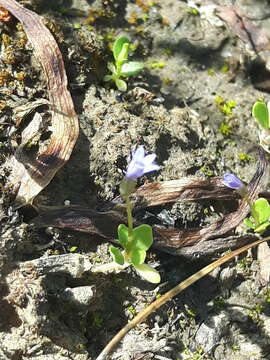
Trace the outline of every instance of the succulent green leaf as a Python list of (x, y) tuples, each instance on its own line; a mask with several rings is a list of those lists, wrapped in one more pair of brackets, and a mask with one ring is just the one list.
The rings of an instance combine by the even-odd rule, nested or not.
[(120, 79), (116, 79), (115, 82), (116, 85), (119, 91), (124, 92), (127, 90), (127, 85), (125, 81)]
[(121, 36), (123, 37), (118, 37), (115, 41), (113, 45), (113, 52), (114, 58), (117, 62), (124, 44), (129, 44), (129, 39), (127, 37)]
[(259, 233), (260, 233), (266, 230), (266, 229), (270, 224), (269, 220), (268, 222), (267, 220), (266, 222), (260, 225), (254, 229), (254, 232)]
[(255, 227), (252, 221), (252, 218), (245, 218), (247, 219), (243, 219), (245, 220), (243, 221), (246, 226), (251, 229), (255, 229), (253, 228)]
[(105, 82), (111, 81), (113, 78), (113, 76), (109, 75), (105, 75), (103, 79)]
[(159, 272), (148, 265), (146, 264), (138, 264), (140, 265), (135, 265), (134, 267), (140, 276), (146, 280), (152, 283), (159, 283), (161, 279), (160, 280), (160, 276)]
[(146, 251), (138, 248), (133, 248), (130, 255), (131, 259), (131, 263), (134, 265), (136, 265), (143, 264), (145, 260), (146, 256)]
[(269, 114), (267, 106), (264, 102), (258, 101), (253, 105), (252, 112), (253, 117), (254, 117), (261, 126), (265, 129), (269, 129)]
[(126, 249), (128, 242), (128, 227), (126, 225), (122, 224), (121, 223), (118, 227), (118, 238), (119, 242), (124, 249)]
[(255, 225), (256, 227), (266, 222), (270, 217), (270, 206), (267, 200), (263, 198), (258, 198), (252, 205), (251, 210), (251, 214), (255, 221)]
[(138, 74), (139, 72), (143, 70), (144, 66), (145, 65), (141, 62), (134, 61), (132, 62), (128, 62), (123, 64), (121, 68), (121, 75), (126, 76), (130, 76)]
[(114, 261), (118, 264), (121, 265), (123, 265), (125, 261), (124, 262), (124, 257), (120, 250), (118, 248), (111, 246), (110, 249), (109, 249)]
[(109, 69), (114, 75), (116, 72), (116, 68), (114, 64), (110, 62), (107, 64), (108, 71)]
[(150, 248), (153, 242), (153, 238), (152, 227), (148, 225), (144, 224), (141, 225), (133, 229), (133, 241), (134, 247), (146, 251)]
[(77, 251), (78, 247), (77, 246), (73, 246), (71, 247), (70, 247), (69, 251), (72, 253)]
[(124, 43), (120, 52), (116, 61), (116, 65), (118, 66), (123, 64), (126, 60), (127, 62), (128, 57), (129, 47), (129, 43)]

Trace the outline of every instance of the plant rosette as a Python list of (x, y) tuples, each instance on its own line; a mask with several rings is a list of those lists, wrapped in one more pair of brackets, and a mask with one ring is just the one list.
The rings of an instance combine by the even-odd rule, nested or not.
[(113, 258), (115, 263), (122, 266), (128, 266), (132, 265), (140, 276), (146, 280), (152, 283), (160, 283), (160, 276), (158, 272), (153, 268), (145, 263), (146, 255), (147, 250), (150, 248), (153, 242), (153, 238), (152, 229), (150, 225), (143, 224), (135, 228), (131, 231), (126, 225), (120, 224), (118, 228), (118, 241), (125, 251), (121, 251), (119, 248), (112, 246), (110, 248), (110, 252)]
[(143, 70), (144, 66), (143, 62), (133, 61), (128, 61), (129, 49), (130, 40), (126, 37), (122, 36), (116, 39), (113, 45), (113, 49), (112, 50), (115, 62), (114, 64), (110, 62), (107, 67), (111, 74), (104, 77), (104, 82), (110, 81), (114, 82), (119, 91), (124, 92), (127, 90), (127, 84), (125, 80), (121, 79), (122, 77), (125, 78), (136, 75)]

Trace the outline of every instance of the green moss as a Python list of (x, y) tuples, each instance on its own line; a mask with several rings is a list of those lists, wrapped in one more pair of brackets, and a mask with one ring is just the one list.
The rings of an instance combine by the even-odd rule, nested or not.
[(265, 291), (265, 302), (268, 304), (270, 304), (270, 290), (268, 287)]
[(219, 131), (225, 136), (228, 136), (232, 134), (233, 133), (231, 125), (226, 121), (223, 121), (219, 127)]
[(250, 267), (252, 260), (248, 257), (247, 256), (243, 258), (238, 261), (238, 264), (243, 272), (246, 274), (249, 274), (250, 272)]
[(229, 66), (226, 62), (221, 68), (220, 71), (224, 73), (225, 73), (229, 71)]
[(212, 177), (214, 174), (213, 170), (210, 169), (208, 165), (204, 165), (204, 166), (200, 168), (200, 171), (205, 175), (208, 177)]
[(73, 246), (69, 248), (69, 251), (72, 253), (76, 252), (78, 248), (77, 246)]
[(252, 157), (245, 153), (241, 152), (238, 154), (238, 156), (239, 160), (243, 162), (250, 162), (252, 159)]
[(200, 15), (200, 13), (198, 9), (193, 7), (188, 7), (187, 10), (186, 10), (189, 15), (198, 16)]
[(210, 68), (207, 70), (208, 74), (208, 75), (213, 76), (217, 75), (216, 74), (215, 70), (211, 68)]
[(128, 313), (133, 317), (135, 316), (137, 312), (134, 306), (132, 305), (130, 305), (127, 309)]
[(225, 303), (225, 299), (222, 297), (216, 297), (214, 300), (214, 305), (215, 307), (221, 309), (219, 308), (224, 308)]
[(148, 66), (152, 69), (161, 69), (165, 67), (166, 63), (162, 61), (158, 61), (160, 62), (153, 62)]
[(96, 312), (92, 313), (92, 326), (96, 328), (101, 328), (103, 324), (103, 320), (104, 321), (100, 314), (98, 313), (94, 313)]
[(240, 346), (235, 344), (233, 344), (231, 348), (232, 350), (232, 351), (236, 352), (240, 350)]
[(248, 316), (255, 322), (259, 322), (260, 320), (260, 316), (262, 312), (263, 308), (264, 307), (260, 304), (258, 304), (254, 306), (252, 310), (249, 311)]
[(164, 49), (164, 51), (165, 55), (170, 56), (173, 54), (173, 50), (169, 48), (168, 48)]
[(190, 318), (195, 318), (196, 316), (196, 312), (192, 309), (187, 307), (186, 310), (186, 311)]
[(192, 352), (188, 349), (186, 349), (184, 350), (185, 360), (201, 360), (205, 359), (204, 352), (205, 351), (201, 348), (199, 348), (194, 352)]
[(235, 107), (236, 106), (236, 102), (232, 100), (225, 100), (224, 98), (220, 96), (216, 96), (215, 101), (220, 112), (224, 114), (225, 116), (230, 117), (232, 116), (233, 110)]
[(164, 78), (163, 81), (163, 83), (168, 86), (172, 84), (173, 80), (172, 79), (167, 77), (168, 78)]

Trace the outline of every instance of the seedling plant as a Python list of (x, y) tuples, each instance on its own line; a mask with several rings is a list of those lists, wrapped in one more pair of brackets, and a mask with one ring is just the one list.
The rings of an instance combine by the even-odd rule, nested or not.
[(111, 74), (104, 77), (104, 81), (113, 81), (120, 92), (125, 92), (127, 89), (127, 82), (122, 78), (127, 78), (131, 76), (136, 75), (143, 70), (144, 66), (143, 62), (133, 61), (128, 61), (128, 58), (130, 46), (129, 38), (123, 36), (117, 38), (114, 43), (112, 50), (115, 62), (114, 63), (110, 62), (108, 63), (107, 67), (111, 72)]
[(144, 223), (134, 228), (132, 212), (132, 204), (130, 198), (131, 194), (136, 190), (136, 185), (137, 179), (145, 174), (159, 169), (159, 166), (155, 162), (156, 154), (150, 154), (146, 155), (143, 146), (139, 146), (133, 154), (125, 175), (120, 185), (120, 193), (126, 205), (127, 219), (127, 226), (124, 224), (120, 224), (118, 228), (118, 242), (122, 249), (121, 251), (118, 247), (112, 246), (110, 248), (110, 252), (113, 258), (113, 262), (109, 264), (106, 264), (97, 268), (96, 271), (119, 270), (123, 269), (129, 266), (133, 266), (139, 275), (148, 281), (154, 283), (160, 283), (160, 276), (157, 270), (146, 264), (145, 265), (146, 253), (153, 243), (153, 235), (151, 226)]

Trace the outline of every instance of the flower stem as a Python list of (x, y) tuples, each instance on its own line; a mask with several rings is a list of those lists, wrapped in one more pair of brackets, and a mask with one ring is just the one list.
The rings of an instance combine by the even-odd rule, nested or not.
[(132, 205), (129, 196), (127, 196), (125, 200), (126, 200), (126, 208), (127, 214), (128, 230), (129, 240), (131, 240), (132, 236), (133, 228), (133, 224), (132, 209)]

